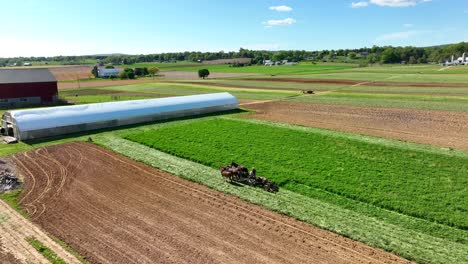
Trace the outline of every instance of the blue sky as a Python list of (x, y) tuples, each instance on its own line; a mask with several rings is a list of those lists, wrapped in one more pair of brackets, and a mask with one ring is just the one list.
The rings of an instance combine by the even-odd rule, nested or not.
[(425, 46), (468, 41), (468, 0), (273, 0), (193, 0), (142, 0), (136, 1), (104, 0), (78, 0), (74, 1), (56, 0), (0, 0), (2, 23), (0, 42), (0, 57), (30, 56), (79, 55), (105, 53), (144, 54), (177, 51), (232, 51), (240, 48), (276, 50), (283, 49), (297, 49), (312, 50), (369, 47), (373, 45), (400, 45)]

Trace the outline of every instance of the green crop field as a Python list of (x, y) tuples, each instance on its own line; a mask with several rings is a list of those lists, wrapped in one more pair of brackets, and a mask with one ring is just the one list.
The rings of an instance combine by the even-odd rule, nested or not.
[(465, 198), (468, 181), (468, 158), (451, 157), (406, 150), (335, 137), (327, 136), (235, 120), (211, 120), (128, 135), (126, 138), (178, 156), (199, 162), (215, 168), (235, 160), (243, 164), (260, 168), (261, 174), (275, 181), (282, 187), (306, 195), (312, 190), (318, 188), (351, 199), (371, 204), (394, 211), (466, 230), (468, 226), (468, 202)]
[(188, 71), (195, 72), (201, 69), (205, 68), (212, 72), (229, 73), (227, 72), (240, 73), (246, 73), (265, 74), (269, 75), (292, 74), (308, 74), (330, 72), (334, 72), (352, 68), (357, 66), (350, 64), (320, 64), (302, 63), (298, 65), (265, 66), (261, 65), (257, 65), (241, 67), (231, 67), (227, 64), (219, 65), (201, 65), (193, 67), (175, 68), (166, 68), (163, 70), (170, 71)]

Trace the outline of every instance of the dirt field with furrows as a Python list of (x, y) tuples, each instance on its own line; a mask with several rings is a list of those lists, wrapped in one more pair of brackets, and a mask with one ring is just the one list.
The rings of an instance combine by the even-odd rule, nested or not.
[(441, 111), (388, 108), (353, 106), (289, 102), (250, 103), (244, 107), (258, 111), (246, 117), (251, 118), (296, 124), (362, 134), (389, 138), (444, 147), (450, 147), (468, 150), (468, 113)]
[(150, 167), (88, 143), (68, 143), (36, 150), (14, 156), (18, 169), (25, 177), (25, 188), (21, 203), (31, 216), (32, 221), (69, 244), (93, 263), (309, 263), (406, 263), (406, 260), (332, 233), (278, 214)]
[(92, 67), (90, 66), (63, 66), (59, 67), (50, 67), (49, 69), (54, 76), (58, 81), (74, 80), (81, 79), (87, 79), (92, 77), (91, 73)]

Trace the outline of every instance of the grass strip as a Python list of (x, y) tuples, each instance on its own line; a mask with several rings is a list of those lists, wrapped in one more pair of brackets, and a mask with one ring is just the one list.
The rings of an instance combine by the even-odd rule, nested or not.
[(42, 255), (53, 264), (66, 264), (66, 262), (61, 258), (53, 251), (47, 247), (41, 242), (33, 237), (31, 237), (26, 239), (31, 246), (32, 246)]

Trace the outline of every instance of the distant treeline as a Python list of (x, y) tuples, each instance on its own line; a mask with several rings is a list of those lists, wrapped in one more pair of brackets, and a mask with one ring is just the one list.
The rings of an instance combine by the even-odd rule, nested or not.
[(88, 64), (92, 61), (101, 61), (105, 63), (120, 64), (129, 64), (150, 62), (203, 61), (221, 59), (246, 58), (251, 58), (253, 64), (261, 64), (265, 60), (279, 61), (286, 60), (294, 62), (307, 61), (326, 61), (341, 62), (364, 63), (400, 63), (405, 62), (410, 64), (425, 63), (431, 62), (438, 63), (450, 60), (453, 54), (457, 58), (461, 56), (463, 52), (468, 52), (468, 42), (464, 42), (456, 44), (430, 47), (410, 47), (374, 46), (370, 48), (329, 50), (316, 51), (294, 50), (274, 51), (250, 50), (241, 48), (238, 52), (182, 52), (142, 55), (107, 55), (73, 56), (35, 57), (0, 58), (0, 66), (6, 66), (16, 64), (21, 65), (25, 62), (39, 62), (46, 63), (51, 62), (63, 64)]

